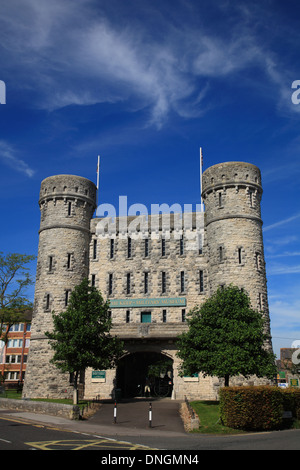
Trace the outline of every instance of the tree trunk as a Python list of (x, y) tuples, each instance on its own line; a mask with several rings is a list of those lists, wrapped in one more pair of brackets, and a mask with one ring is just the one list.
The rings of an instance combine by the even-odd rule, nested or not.
[(73, 392), (73, 405), (77, 405), (78, 403), (78, 373), (77, 371), (74, 375)]
[(229, 376), (230, 378), (229, 374), (225, 374), (224, 378), (225, 380), (225, 387), (228, 387), (229, 385)]

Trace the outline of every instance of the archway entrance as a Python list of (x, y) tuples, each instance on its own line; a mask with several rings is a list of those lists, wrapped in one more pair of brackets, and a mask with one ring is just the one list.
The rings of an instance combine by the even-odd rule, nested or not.
[(154, 352), (138, 352), (127, 355), (120, 360), (117, 369), (117, 388), (121, 390), (122, 396), (126, 398), (131, 398), (141, 396), (171, 397), (173, 385), (173, 360), (165, 355)]

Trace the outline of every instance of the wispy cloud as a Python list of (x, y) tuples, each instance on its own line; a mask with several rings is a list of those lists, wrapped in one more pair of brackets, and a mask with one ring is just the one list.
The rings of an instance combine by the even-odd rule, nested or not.
[(18, 172), (24, 173), (27, 177), (33, 177), (35, 171), (31, 168), (29, 166), (25, 161), (19, 158), (19, 154), (11, 145), (4, 141), (0, 139), (0, 160), (6, 165)]
[(263, 228), (264, 233), (265, 232), (273, 229), (278, 227), (282, 225), (285, 225), (299, 218), (300, 218), (300, 213), (298, 213), (292, 216), (281, 220), (273, 224), (267, 226)]
[[(164, 16), (153, 6), (146, 5), (145, 14), (152, 25), (152, 30), (143, 23), (142, 5), (138, 2), (140, 14), (130, 19), (130, 23), (121, 20), (123, 9), (119, 15), (114, 14), (114, 7), (122, 8), (122, 2), (113, 2), (110, 10), (93, 0), (77, 0), (75, 9), (72, 0), (51, 0), (27, 0), (25, 9), (21, 0), (6, 3), (0, 17), (0, 40), (2, 55), (8, 66), (15, 60), (19, 70), (17, 86), (28, 88), (37, 95), (39, 106), (52, 110), (71, 105), (88, 105), (98, 103), (128, 103), (128, 110), (149, 109), (149, 123), (161, 127), (172, 111), (185, 118), (200, 116), (210, 107), (209, 101), (214, 95), (215, 87), (211, 87), (211, 81), (236, 76), (237, 84), (240, 79), (239, 72), (248, 70), (250, 66), (261, 70), (277, 90), (278, 94), (283, 95), (284, 81), (281, 70), (270, 51), (264, 45), (255, 28), (257, 18), (246, 8), (225, 7), (224, 2), (218, 7), (224, 14), (224, 21), (230, 22), (231, 13), (238, 15), (238, 19), (232, 27), (211, 30), (199, 27), (196, 23), (192, 24), (193, 7), (182, 9), (183, 16), (180, 23)], [(254, 74), (251, 79), (252, 85), (261, 87)], [(188, 9), (190, 16), (184, 17)], [(155, 32), (160, 36), (157, 40)]]

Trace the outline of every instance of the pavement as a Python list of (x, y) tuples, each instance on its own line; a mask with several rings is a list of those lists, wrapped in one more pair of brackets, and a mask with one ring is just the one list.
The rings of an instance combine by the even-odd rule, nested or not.
[[(115, 411), (115, 405), (112, 401), (102, 402), (99, 410), (88, 419), (78, 420), (70, 420), (55, 416), (26, 412), (17, 411), (1, 410), (2, 415), (18, 418), (31, 422), (54, 426), (58, 428), (78, 432), (83, 432), (106, 436), (116, 437), (121, 436), (143, 436), (182, 437), (187, 435), (179, 412), (182, 401), (172, 400), (170, 398), (158, 399), (138, 399), (127, 401), (124, 400), (117, 404), (116, 413), (116, 420), (114, 419)], [(150, 407), (151, 402), (152, 416), (149, 415)], [(148, 420), (151, 416), (151, 422)]]

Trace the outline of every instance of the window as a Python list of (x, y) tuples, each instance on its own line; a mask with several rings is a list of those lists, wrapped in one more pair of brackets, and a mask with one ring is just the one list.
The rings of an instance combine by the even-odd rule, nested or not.
[(148, 272), (145, 272), (144, 275), (144, 293), (147, 294), (148, 292), (148, 276), (149, 278)]
[(91, 284), (94, 288), (95, 286), (96, 275), (94, 274), (92, 274), (91, 279)]
[(23, 340), (21, 339), (10, 339), (9, 341), (8, 339), (7, 347), (10, 348), (21, 348), (23, 345)]
[(162, 293), (165, 293), (166, 291), (166, 272), (162, 272), (161, 275), (162, 273)]
[(128, 309), (126, 312), (126, 323), (130, 323), (130, 312)]
[(203, 270), (200, 270), (199, 273), (199, 281), (200, 293), (203, 293), (204, 291), (204, 277)]
[(180, 255), (184, 255), (184, 240), (183, 235), (180, 239)]
[(141, 323), (151, 323), (151, 312), (141, 312)]
[(93, 240), (93, 259), (97, 259), (97, 240), (95, 240), (97, 239)]
[(128, 294), (132, 293), (131, 292), (131, 274), (129, 273), (127, 273), (126, 286), (127, 295)]
[(222, 200), (222, 194), (223, 193), (219, 192), (219, 208), (223, 207)]
[(181, 321), (184, 322), (186, 321), (186, 313), (185, 309), (182, 309), (181, 314)]
[(221, 245), (219, 248), (219, 261), (222, 262), (223, 260), (223, 248)]
[(46, 297), (46, 310), (49, 310), (50, 306), (50, 294), (47, 294)]
[(181, 271), (180, 276), (180, 288), (182, 294), (185, 290), (185, 275), (184, 271)]
[(144, 241), (144, 256), (147, 257), (149, 256), (149, 240), (147, 237)]
[(29, 331), (27, 332), (31, 331), (31, 323), (27, 323), (26, 326), (26, 331)]
[(10, 332), (19, 332), (24, 331), (24, 324), (22, 323), (19, 323), (12, 325), (9, 329)]
[(238, 260), (239, 264), (242, 264), (242, 248), (238, 248)]
[(71, 269), (72, 261), (72, 254), (70, 253), (68, 253), (67, 258), (67, 269)]
[(66, 290), (65, 293), (65, 307), (69, 306), (68, 305), (70, 293), (71, 292), (70, 290)]
[(249, 191), (249, 197), (250, 203), (250, 207), (253, 207), (253, 191)]
[(199, 251), (198, 253), (200, 256), (203, 252), (203, 239), (201, 234), (199, 235), (198, 236), (198, 247)]
[(132, 240), (129, 236), (127, 246), (127, 257), (130, 258), (132, 257)]
[(163, 310), (162, 313), (162, 319), (163, 323), (166, 323), (167, 321), (167, 310)]
[(51, 272), (52, 272), (53, 268), (53, 256), (49, 256), (49, 262), (48, 271)]
[(70, 201), (68, 204), (68, 216), (71, 216), (72, 208), (72, 204)]
[(256, 269), (259, 270), (261, 269), (261, 254), (258, 252), (256, 252), (255, 257)]
[(110, 259), (113, 259), (114, 257), (114, 239), (110, 239)]
[(161, 244), (161, 255), (164, 256), (166, 255), (166, 240), (163, 238), (162, 237)]
[(111, 274), (113, 273), (109, 274), (109, 295), (112, 295), (113, 291), (113, 274)]

